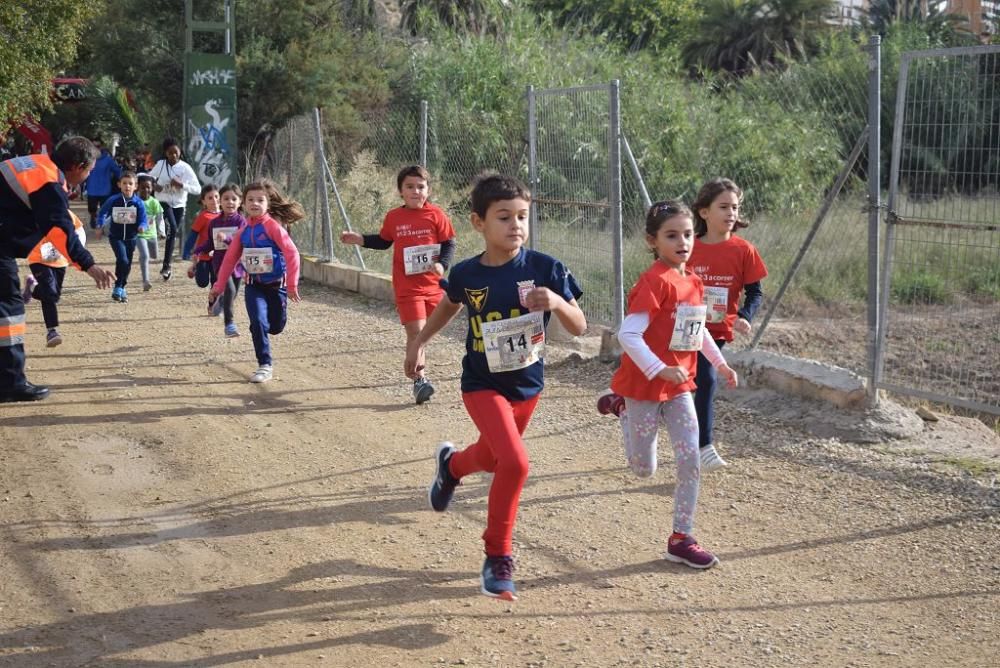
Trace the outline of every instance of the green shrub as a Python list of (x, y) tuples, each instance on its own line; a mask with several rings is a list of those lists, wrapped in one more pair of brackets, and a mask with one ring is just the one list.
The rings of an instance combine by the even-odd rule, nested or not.
[(925, 269), (908, 269), (893, 273), (891, 287), (891, 294), (894, 299), (904, 304), (918, 305), (943, 304), (950, 302), (950, 295), (944, 278)]

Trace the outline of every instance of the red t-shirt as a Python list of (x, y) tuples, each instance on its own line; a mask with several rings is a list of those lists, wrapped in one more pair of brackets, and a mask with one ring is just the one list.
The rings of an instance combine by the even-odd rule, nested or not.
[[(210, 222), (220, 215), (220, 212), (210, 212), (206, 210), (202, 210), (196, 216), (190, 229), (198, 234), (194, 247), (197, 247), (207, 242), (208, 238), (209, 228)], [(203, 253), (198, 255), (197, 259), (201, 261), (207, 261), (211, 260), (211, 253)]]
[(758, 282), (767, 276), (767, 269), (755, 247), (748, 241), (733, 234), (728, 240), (713, 244), (704, 243), (701, 239), (696, 239), (687, 267), (701, 278), (705, 286), (705, 302), (709, 308), (705, 325), (715, 340), (733, 341), (733, 326), (738, 316), (740, 293), (746, 284)]
[(390, 210), (386, 215), (379, 234), (384, 240), (393, 242), (392, 280), (397, 300), (401, 298), (441, 294), (440, 279), (432, 270), (421, 273), (406, 274), (404, 259), (407, 248), (440, 243), (454, 238), (455, 232), (445, 212), (435, 205), (428, 202), (420, 209), (411, 209), (403, 206)]
[(695, 389), (695, 378), (697, 370), (697, 351), (672, 351), (669, 347), (675, 325), (676, 309), (678, 305), (699, 305), (703, 303), (703, 284), (698, 276), (690, 272), (683, 275), (657, 260), (647, 271), (642, 274), (628, 295), (628, 314), (648, 313), (650, 323), (643, 335), (643, 339), (654, 353), (668, 366), (685, 366), (688, 371), (688, 380), (680, 385), (670, 383), (658, 377), (649, 380), (627, 354), (622, 355), (621, 364), (612, 379), (611, 388), (616, 393), (632, 399), (663, 402)]

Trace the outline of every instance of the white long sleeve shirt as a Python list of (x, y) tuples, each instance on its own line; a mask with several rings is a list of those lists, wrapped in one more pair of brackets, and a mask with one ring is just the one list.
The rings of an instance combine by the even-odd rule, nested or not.
[[(650, 324), (648, 312), (628, 314), (619, 328), (617, 337), (625, 352), (648, 379), (653, 379), (667, 366), (652, 350), (642, 336)], [(726, 363), (720, 350), (707, 329), (703, 328), (703, 340), (701, 352), (715, 369)]]
[[(191, 166), (182, 160), (178, 160), (177, 164), (171, 165), (164, 159), (160, 159), (154, 166), (149, 173), (163, 189), (155, 194), (156, 199), (164, 205), (173, 208), (180, 208), (186, 206), (188, 194), (201, 195), (201, 185), (196, 174)], [(171, 179), (177, 179), (183, 183), (183, 187), (178, 188), (171, 185)]]

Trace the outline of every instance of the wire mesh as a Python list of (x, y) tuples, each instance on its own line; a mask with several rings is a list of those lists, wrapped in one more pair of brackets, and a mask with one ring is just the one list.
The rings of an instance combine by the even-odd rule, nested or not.
[(1000, 163), (1000, 47), (979, 47), (941, 52), (917, 52), (904, 55), (894, 150), (897, 154), (890, 177), (890, 231), (887, 242), (888, 273), (882, 359), (881, 387), (1000, 414)]

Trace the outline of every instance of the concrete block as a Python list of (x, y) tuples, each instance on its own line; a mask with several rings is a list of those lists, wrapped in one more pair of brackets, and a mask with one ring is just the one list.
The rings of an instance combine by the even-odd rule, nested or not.
[(359, 277), (361, 273), (360, 268), (335, 262), (321, 263), (322, 277), (322, 282), (326, 285), (354, 292), (359, 292)]
[(824, 402), (844, 409), (863, 410), (866, 406), (865, 379), (846, 369), (824, 363), (758, 350), (733, 351), (725, 350), (724, 355), (730, 365), (740, 374), (741, 384), (745, 383), (749, 387), (766, 387), (787, 395)]
[(387, 275), (375, 272), (364, 271), (359, 273), (358, 278), (358, 292), (368, 297), (385, 301), (394, 302), (395, 297), (391, 277)]
[(312, 281), (322, 283), (322, 275), (319, 260), (315, 257), (300, 255), (300, 277)]

